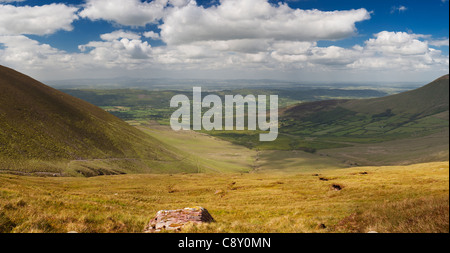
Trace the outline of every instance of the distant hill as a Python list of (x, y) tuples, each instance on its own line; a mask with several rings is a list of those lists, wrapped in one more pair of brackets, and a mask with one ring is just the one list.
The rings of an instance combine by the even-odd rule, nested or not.
[(414, 90), (384, 97), (369, 99), (319, 101), (301, 104), (292, 107), (285, 111), (284, 116), (290, 118), (302, 118), (307, 115), (320, 112), (333, 110), (340, 107), (346, 109), (359, 113), (376, 114), (380, 114), (389, 110), (395, 114), (403, 113), (412, 114), (419, 114), (423, 116), (433, 114), (439, 112), (447, 111), (449, 107), (449, 75), (446, 75), (422, 87)]
[(342, 105), (343, 107), (353, 111), (373, 114), (382, 113), (390, 109), (394, 114), (405, 113), (421, 116), (431, 115), (437, 113), (449, 110), (449, 74), (442, 77), (420, 88), (394, 95), (379, 98), (364, 100), (352, 100)]
[[(117, 174), (133, 172), (157, 171), (161, 170), (161, 164), (169, 162), (177, 162), (176, 156), (161, 143), (112, 115), (93, 105), (49, 87), (27, 76), (0, 65), (0, 171), (39, 172), (80, 173), (86, 176), (101, 174)], [(185, 165), (186, 171), (191, 167)]]
[[(282, 111), (281, 122), (281, 133), (316, 140), (351, 145), (352, 147), (332, 150), (335, 152), (364, 164), (384, 164), (382, 152), (386, 151), (386, 162), (389, 160), (389, 164), (404, 163), (411, 161), (421, 161), (448, 160), (449, 99), (449, 76), (445, 75), (426, 85), (417, 89), (385, 97), (369, 99), (337, 100), (320, 101), (296, 105)], [(357, 153), (366, 148), (366, 153), (359, 158)], [(381, 152), (376, 156), (374, 150)], [(390, 153), (385, 150), (390, 146)], [(367, 157), (371, 151), (371, 159)], [(397, 143), (399, 150), (395, 149)]]

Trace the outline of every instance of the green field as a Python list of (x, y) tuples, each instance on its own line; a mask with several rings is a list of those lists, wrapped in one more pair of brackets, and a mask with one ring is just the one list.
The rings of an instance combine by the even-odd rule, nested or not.
[[(173, 96), (180, 94), (185, 95), (192, 99), (192, 91), (180, 90), (151, 90), (129, 89), (61, 89), (61, 91), (70, 95), (84, 100), (102, 108), (108, 111), (114, 115), (124, 120), (155, 120), (162, 124), (169, 124), (170, 115), (174, 112), (176, 108), (170, 108), (170, 101)], [(362, 89), (339, 89), (317, 88), (297, 88), (294, 86), (287, 89), (275, 89), (271, 88), (261, 89), (242, 89), (211, 91), (202, 91), (203, 97), (212, 94), (218, 95), (223, 98), (226, 95), (234, 95), (239, 94), (245, 96), (249, 94), (258, 95), (279, 95), (279, 107), (283, 108), (300, 102), (344, 98), (363, 98), (378, 97), (386, 95), (386, 93), (378, 90)]]

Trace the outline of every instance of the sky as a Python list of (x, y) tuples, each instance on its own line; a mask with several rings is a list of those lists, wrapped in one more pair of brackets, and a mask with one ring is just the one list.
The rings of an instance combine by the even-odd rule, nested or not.
[(10, 67), (43, 81), (48, 80), (128, 77), (133, 78), (218, 79), (271, 79), (304, 82), (429, 82), (449, 72), (449, 0), (377, 0), (286, 0), (282, 1), (264, 0), (91, 0), (68, 1), (0, 0), (0, 65)]

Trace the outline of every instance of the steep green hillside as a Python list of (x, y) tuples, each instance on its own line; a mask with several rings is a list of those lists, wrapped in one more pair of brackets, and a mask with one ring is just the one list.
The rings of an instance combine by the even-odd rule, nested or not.
[(417, 89), (410, 91), (390, 96), (372, 99), (358, 100), (351, 100), (341, 106), (345, 108), (357, 112), (375, 114), (379, 114), (391, 110), (393, 114), (398, 114), (402, 113), (421, 116), (431, 115), (449, 110), (449, 75), (445, 75), (429, 84)]
[(359, 142), (368, 143), (412, 137), (422, 136), (437, 132), (448, 127), (449, 93), (449, 81), (448, 75), (438, 79), (427, 85), (418, 89), (386, 97), (370, 99), (322, 101), (301, 104), (287, 109), (282, 116), (282, 132), (301, 136), (320, 137), (326, 137), (330, 140), (339, 140), (347, 142)]
[[(378, 165), (448, 160), (449, 154), (448, 142), (449, 122), (449, 76), (446, 75), (418, 89), (386, 97), (370, 99), (321, 101), (301, 104), (285, 110), (281, 118), (281, 135), (289, 135), (294, 138), (312, 141), (321, 141), (331, 143), (320, 153), (341, 159), (350, 164)], [(332, 144), (338, 144), (349, 145), (346, 147), (334, 148)]]
[[(61, 172), (71, 170), (86, 175), (125, 173), (132, 171), (152, 170), (160, 170), (160, 164), (164, 162), (177, 162), (175, 155), (167, 151), (164, 145), (114, 116), (93, 105), (51, 88), (27, 76), (0, 65), (0, 170), (54, 172)], [(185, 170), (189, 170), (189, 166), (185, 166)], [(110, 168), (117, 168), (116, 172)]]

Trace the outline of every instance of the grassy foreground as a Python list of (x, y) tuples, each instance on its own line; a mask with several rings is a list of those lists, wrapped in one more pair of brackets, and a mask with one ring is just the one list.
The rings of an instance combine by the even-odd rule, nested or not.
[(345, 169), (321, 170), (320, 175), (305, 172), (296, 174), (288, 173), (284, 174), (234, 173), (220, 174), (128, 175), (106, 176), (87, 178), (45, 178), (10, 175), (0, 175), (0, 232), (63, 232), (74, 231), (87, 233), (98, 232), (141, 232), (148, 221), (161, 209), (175, 209), (193, 206), (203, 206), (209, 210), (216, 222), (205, 226), (188, 228), (185, 232), (365, 232), (372, 230), (383, 232), (449, 232), (449, 166), (448, 161), (404, 166), (376, 167), (362, 167)]

